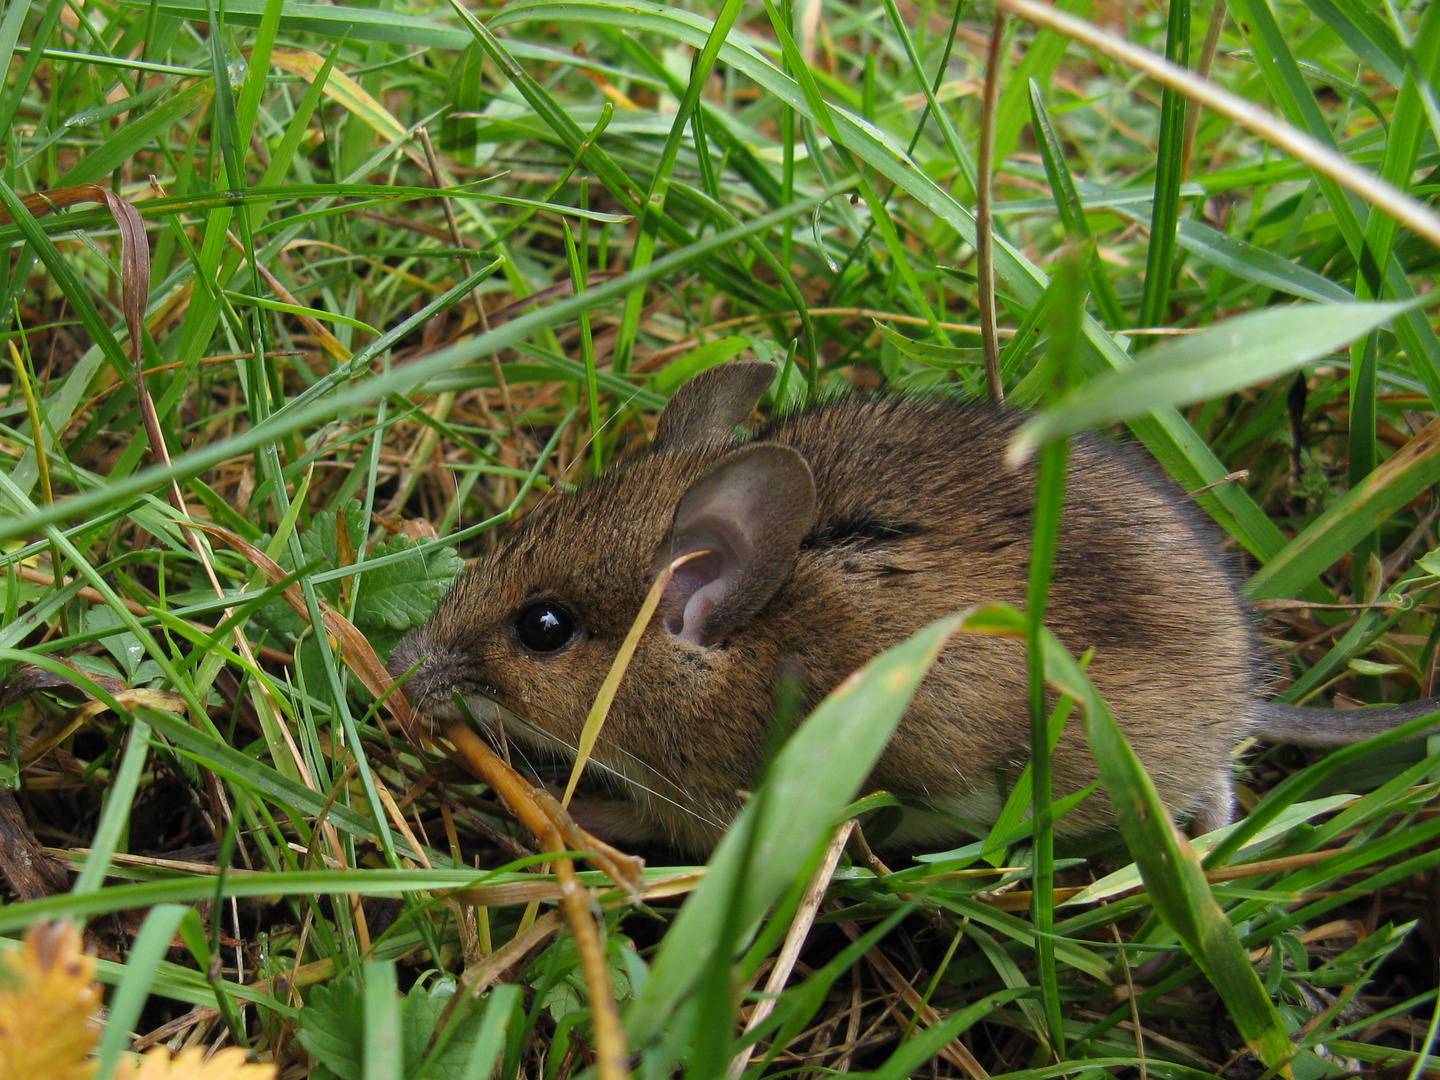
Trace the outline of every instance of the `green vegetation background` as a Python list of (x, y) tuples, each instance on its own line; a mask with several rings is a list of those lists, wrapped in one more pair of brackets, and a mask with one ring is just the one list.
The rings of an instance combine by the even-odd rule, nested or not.
[[(295, 1076), (568, 1078), (593, 1067), (592, 995), (569, 935), (527, 931), (537, 912), (512, 897), (474, 908), (442, 890), (533, 883), (489, 793), (435, 754), (423, 760), (384, 722), (317, 624), (318, 600), (340, 607), (382, 654), (431, 608), (458, 567), (549, 486), (581, 481), (627, 447), (689, 374), (743, 354), (780, 365), (771, 407), (858, 385), (984, 397), (975, 211), (991, 9), (907, 3), (667, 4), (534, 0), (499, 7), (35, 0), (0, 14), (3, 243), (0, 271), (0, 673), (10, 675), (3, 777), (29, 834), (77, 874), (68, 893), (11, 885), (0, 932), (63, 915), (86, 918), (113, 991), (104, 1062), (135, 1032), (153, 1040), (236, 1041)], [(831, 794), (807, 808), (763, 797), (676, 923), (674, 899), (604, 914), (609, 975), (640, 1074), (824, 1071), (903, 1075), (1338, 1075), (1388, 1064), (1419, 1076), (1436, 1035), (1433, 763), (1423, 739), (1308, 756), (1270, 751), (1241, 780), (1247, 819), (1200, 864), (1149, 809), (1097, 851), (1059, 853), (1015, 813), (984, 841), (897, 870), (843, 860), (800, 964), (766, 1022), (739, 1034), (825, 834), (853, 790), (882, 719), (904, 706), (880, 676), (922, 672), (935, 636), (915, 640), (787, 747), (765, 790), (803, 779)], [(1000, 374), (1012, 405), (1053, 401), (1057, 370), (1088, 389), (1051, 411), (1038, 439), (1121, 420), (1226, 531), (1264, 616), (1282, 700), (1402, 701), (1434, 693), (1440, 442), (1432, 431), (1440, 368), (1432, 302), (1437, 248), (1345, 185), (1122, 64), (1011, 15), (1001, 23), (992, 176)], [(1225, 86), (1422, 204), (1440, 191), (1440, 4), (1319, 0), (1141, 3), (1069, 0), (1061, 7)], [(987, 628), (1027, 634), (1105, 757), (1107, 787), (1145, 808), (1149, 790), (1075, 666), (1014, 614), (992, 611)], [(303, 592), (308, 620), (236, 549), (192, 541), (174, 506), (269, 552)], [(747, 836), (785, 843), (786, 857), (761, 865)]]

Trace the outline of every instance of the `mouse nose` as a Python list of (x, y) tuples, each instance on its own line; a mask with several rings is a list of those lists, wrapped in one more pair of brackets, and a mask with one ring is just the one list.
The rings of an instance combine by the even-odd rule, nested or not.
[(428, 652), (422, 637), (422, 631), (414, 630), (403, 639), (395, 647), (385, 665), (387, 670), (392, 677), (398, 679)]
[(393, 679), (409, 673), (405, 681), (405, 696), (415, 708), (435, 714), (436, 709), (446, 714), (455, 688), (468, 682), (465, 672), (465, 654), (450, 645), (439, 645), (422, 627), (403, 638), (384, 666)]
[(392, 678), (399, 679), (409, 673), (404, 683), (404, 693), (414, 707), (420, 708), (433, 699), (448, 697), (449, 690), (456, 684), (457, 665), (451, 652), (435, 645), (421, 628), (410, 633), (395, 647), (385, 665)]

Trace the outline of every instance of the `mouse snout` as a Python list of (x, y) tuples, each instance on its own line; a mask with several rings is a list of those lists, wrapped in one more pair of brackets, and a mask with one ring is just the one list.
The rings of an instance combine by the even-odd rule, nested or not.
[(422, 628), (409, 634), (393, 650), (385, 666), (392, 677), (398, 680), (410, 672), (403, 685), (406, 696), (416, 708), (424, 708), (437, 702), (449, 701), (451, 689), (458, 685), (462, 660), (453, 650), (435, 645)]
[(427, 654), (428, 649), (423, 639), (423, 630), (414, 630), (396, 645), (385, 665), (392, 678), (398, 678), (419, 660)]

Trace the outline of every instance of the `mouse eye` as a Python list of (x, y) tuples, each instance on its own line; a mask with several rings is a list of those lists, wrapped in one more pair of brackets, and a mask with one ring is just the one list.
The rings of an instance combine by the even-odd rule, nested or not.
[(530, 652), (545, 655), (557, 653), (570, 644), (576, 635), (578, 627), (574, 618), (564, 606), (552, 600), (537, 600), (522, 607), (514, 617), (513, 622), (516, 635), (521, 645)]

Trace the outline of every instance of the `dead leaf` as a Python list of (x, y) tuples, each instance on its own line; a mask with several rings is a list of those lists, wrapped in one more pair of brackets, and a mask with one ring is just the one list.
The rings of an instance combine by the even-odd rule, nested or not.
[[(65, 691), (80, 695), (84, 700), (95, 701), (95, 697), (80, 684), (58, 673), (38, 665), (22, 663), (16, 666), (5, 681), (0, 684), (0, 709), (13, 704), (37, 692), (50, 690)], [(125, 683), (116, 678), (84, 671), (66, 658), (55, 658), (56, 662), (76, 672), (112, 696), (126, 690)]]
[(84, 1080), (93, 1074), (94, 1064), (90, 1056), (100, 1031), (94, 1019), (102, 1001), (99, 986), (94, 980), (95, 958), (82, 951), (80, 932), (71, 922), (34, 924), (26, 933), (21, 950), (7, 957), (5, 986), (0, 991), (0, 1080)]
[(49, 854), (36, 838), (11, 791), (0, 789), (0, 872), (20, 899), (30, 900), (65, 892), (69, 887), (69, 875), (67, 865)]
[(270, 1080), (277, 1074), (274, 1064), (256, 1064), (248, 1062), (245, 1052), (237, 1047), (228, 1047), (217, 1052), (207, 1060), (201, 1047), (190, 1047), (173, 1058), (165, 1047), (155, 1047), (142, 1057), (125, 1059), (114, 1073), (115, 1080)]

